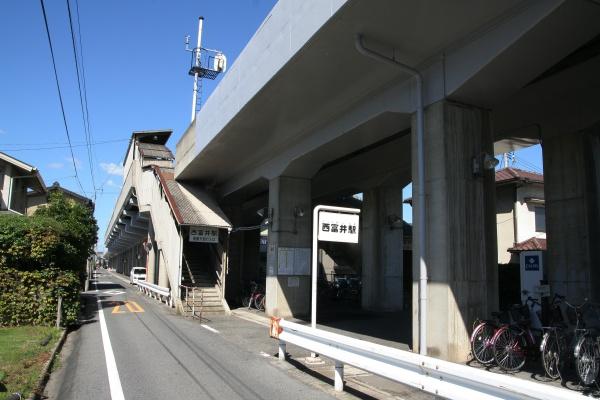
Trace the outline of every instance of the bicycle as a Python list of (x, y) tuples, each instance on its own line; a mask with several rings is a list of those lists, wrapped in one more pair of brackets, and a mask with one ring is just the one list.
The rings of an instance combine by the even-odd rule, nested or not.
[[(596, 329), (587, 328), (587, 324), (583, 315), (583, 311), (578, 315), (583, 319), (585, 328), (578, 329), (578, 335), (576, 332), (576, 341), (573, 353), (575, 364), (577, 374), (581, 384), (585, 386), (589, 386), (597, 382), (598, 374), (600, 370), (600, 352), (599, 341), (600, 339), (596, 333)], [(593, 319), (598, 323), (598, 314), (595, 306), (590, 306), (589, 308), (595, 311), (595, 315)]]
[(493, 346), (492, 339), (497, 330), (502, 326), (506, 325), (508, 323), (502, 321), (502, 317), (506, 315), (506, 313), (500, 312), (492, 312), (492, 319), (483, 320), (477, 319), (475, 320), (473, 325), (474, 327), (470, 339), (471, 349), (471, 353), (478, 362), (483, 365), (489, 365), (494, 361)]
[(537, 314), (533, 309), (534, 306), (541, 306), (539, 302), (535, 299), (528, 297), (524, 305), (517, 307), (512, 310), (514, 314), (521, 314), (513, 318), (516, 322), (501, 327), (497, 330), (492, 339), (492, 343), (495, 363), (503, 370), (510, 372), (519, 371), (524, 365), (527, 357), (531, 354), (536, 342), (535, 334), (539, 333), (541, 337), (541, 323)]
[(551, 304), (551, 315), (550, 326), (544, 327), (544, 334), (540, 346), (540, 350), (542, 365), (547, 376), (552, 379), (563, 378), (563, 374), (565, 359), (565, 352), (567, 345), (567, 331), (568, 326), (563, 315), (561, 304), (566, 303), (564, 296), (554, 294)]
[(253, 306), (260, 311), (265, 311), (265, 296), (263, 291), (261, 290), (260, 285), (253, 281), (251, 283), (251, 292), (249, 296), (242, 299), (242, 305), (250, 310)]

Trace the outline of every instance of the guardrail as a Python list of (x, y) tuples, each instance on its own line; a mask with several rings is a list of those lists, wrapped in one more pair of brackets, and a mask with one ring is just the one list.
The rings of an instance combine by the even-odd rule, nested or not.
[(336, 391), (343, 391), (343, 367), (347, 364), (366, 371), (422, 390), (447, 399), (538, 399), (542, 400), (583, 399), (580, 393), (505, 375), (490, 372), (442, 360), (365, 341), (286, 321), (283, 319), (271, 318), (270, 336), (279, 340), (279, 360), (286, 360), (286, 342), (335, 360), (335, 374), (334, 385)]
[(170, 289), (163, 287), (143, 281), (138, 280), (136, 283), (139, 290), (151, 297), (155, 298), (160, 301), (164, 301), (169, 307), (173, 307), (173, 301)]

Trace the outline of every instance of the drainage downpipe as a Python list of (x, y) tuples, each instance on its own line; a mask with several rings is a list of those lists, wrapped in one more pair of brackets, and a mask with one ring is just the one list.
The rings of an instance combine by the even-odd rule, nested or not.
[(427, 267), (424, 256), (425, 252), (425, 219), (424, 188), (425, 184), (424, 179), (424, 150), (423, 146), (424, 130), (423, 81), (421, 74), (418, 70), (375, 52), (365, 47), (363, 43), (363, 38), (361, 34), (357, 34), (355, 38), (355, 46), (359, 53), (361, 54), (396, 67), (405, 72), (410, 74), (416, 78), (416, 123), (417, 145), (417, 200), (419, 205), (417, 219), (418, 233), (419, 283), (419, 353), (423, 355), (427, 355), (427, 284), (428, 280), (427, 271)]

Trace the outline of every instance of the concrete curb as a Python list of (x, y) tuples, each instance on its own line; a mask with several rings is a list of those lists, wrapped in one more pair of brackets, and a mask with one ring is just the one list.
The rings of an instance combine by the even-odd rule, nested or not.
[(266, 316), (262, 315), (258, 315), (250, 311), (244, 311), (239, 309), (231, 310), (231, 315), (244, 320), (268, 327), (270, 324), (270, 318)]
[(36, 400), (41, 399), (47, 382), (50, 375), (50, 371), (54, 362), (56, 356), (60, 351), (65, 341), (68, 334), (68, 329), (63, 329), (61, 336), (58, 341), (53, 350), (49, 359), (44, 366), (42, 373), (37, 383), (35, 388), (30, 396), (27, 400)]

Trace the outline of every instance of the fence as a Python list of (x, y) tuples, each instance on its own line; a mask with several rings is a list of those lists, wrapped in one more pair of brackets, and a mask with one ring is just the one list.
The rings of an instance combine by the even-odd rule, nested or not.
[(160, 301), (164, 301), (169, 307), (173, 307), (173, 301), (170, 289), (146, 282), (138, 280), (136, 283), (139, 290), (151, 297), (155, 298)]
[(279, 319), (272, 318), (270, 331), (270, 335), (279, 340), (279, 358), (284, 361), (286, 342), (335, 360), (335, 374), (334, 385), (336, 391), (343, 391), (343, 367), (347, 364), (383, 377), (414, 387), (441, 397), (452, 399), (527, 399), (553, 400), (564, 399), (583, 399), (580, 393), (505, 375), (498, 374), (410, 352), (384, 346)]

